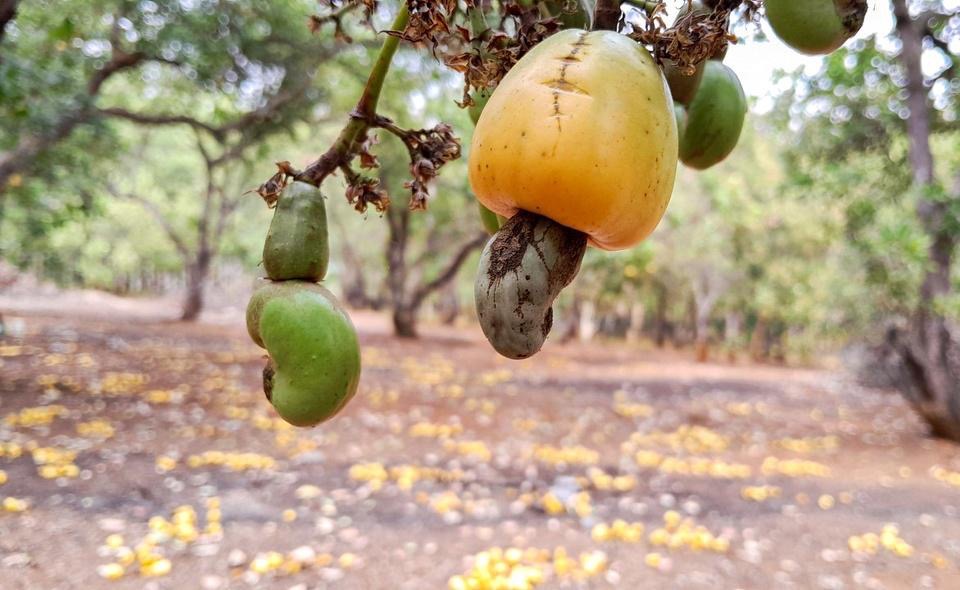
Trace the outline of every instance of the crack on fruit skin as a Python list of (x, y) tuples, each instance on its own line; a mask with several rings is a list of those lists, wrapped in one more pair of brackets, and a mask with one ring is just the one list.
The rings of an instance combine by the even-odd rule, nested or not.
[(589, 92), (563, 79), (554, 79), (542, 83), (554, 90), (556, 96), (562, 93), (586, 95), (589, 96)]
[[(562, 132), (560, 101), (561, 89), (566, 90), (566, 86), (578, 88), (566, 80), (567, 71), (571, 63), (579, 62), (582, 48), (589, 45), (586, 41), (589, 32), (581, 32), (576, 41), (571, 47), (571, 52), (559, 60), (563, 62), (559, 71), (559, 75), (557, 79), (545, 83), (553, 89), (553, 116), (556, 120), (558, 131)], [(577, 88), (582, 94), (589, 94)]]

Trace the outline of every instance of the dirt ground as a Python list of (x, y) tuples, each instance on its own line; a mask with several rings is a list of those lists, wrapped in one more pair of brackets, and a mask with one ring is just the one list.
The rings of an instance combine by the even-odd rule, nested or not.
[(188, 326), (127, 309), (89, 305), (53, 313), (34, 310), (5, 312), (15, 334), (0, 341), (0, 553), (0, 589), (173, 588), (366, 589), (521, 588), (960, 588), (960, 448), (926, 438), (921, 424), (896, 394), (860, 388), (841, 375), (815, 371), (727, 364), (692, 364), (685, 355), (620, 344), (548, 345), (542, 355), (521, 363), (499, 359), (473, 329), (428, 329), (420, 341), (394, 340), (383, 317), (355, 313), (363, 347), (364, 372), (359, 395), (338, 418), (313, 430), (292, 430), (276, 420), (259, 387), (263, 352), (250, 343), (238, 315)]

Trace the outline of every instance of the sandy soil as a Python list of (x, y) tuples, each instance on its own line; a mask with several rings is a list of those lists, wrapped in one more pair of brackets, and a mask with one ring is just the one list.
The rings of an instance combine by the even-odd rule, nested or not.
[[(725, 364), (692, 364), (684, 355), (621, 345), (549, 345), (540, 356), (520, 364), (497, 358), (473, 329), (431, 329), (417, 342), (393, 340), (383, 317), (356, 313), (365, 365), (361, 391), (342, 416), (314, 430), (295, 430), (278, 423), (258, 387), (263, 352), (248, 341), (236, 309), (194, 326), (172, 322), (170, 310), (94, 296), (91, 301), (56, 306), (0, 300), (15, 335), (0, 341), (0, 462), (1, 498), (26, 501), (23, 512), (0, 509), (0, 587), (6, 589), (175, 588), (379, 589), (488, 588), (546, 588), (960, 588), (960, 448), (926, 438), (921, 424), (896, 394), (860, 388), (841, 375), (817, 371)], [(499, 573), (514, 582), (480, 582)], [(499, 560), (494, 547), (515, 549)]]

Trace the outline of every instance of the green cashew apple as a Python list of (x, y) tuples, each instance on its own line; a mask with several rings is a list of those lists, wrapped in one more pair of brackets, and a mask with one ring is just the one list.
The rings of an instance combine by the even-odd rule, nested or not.
[(799, 52), (813, 55), (828, 54), (836, 50), (861, 29), (868, 7), (867, 0), (766, 0), (765, 5), (766, 16), (776, 35), (788, 45)]
[(590, 29), (592, 16), (585, 3), (584, 0), (549, 0), (546, 5), (550, 14), (556, 16), (564, 29)]
[(534, 355), (543, 345), (552, 327), (553, 318), (552, 303), (556, 297), (576, 276), (586, 248), (587, 236), (559, 225), (544, 217), (521, 211), (508, 221), (484, 248), (475, 284), (475, 300), (480, 324), (486, 337), (499, 353), (511, 359), (523, 359)]
[(678, 132), (678, 136), (682, 137), (686, 126), (687, 116), (685, 108), (680, 103), (674, 102), (674, 111)]
[(349, 317), (332, 294), (316, 283), (302, 281), (264, 282), (251, 298), (247, 311), (247, 327), (253, 340), (268, 351), (270, 358), (263, 376), (265, 394), (282, 418), (294, 426), (313, 426), (336, 415), (356, 393), (360, 377), (361, 365), (358, 338)]
[(263, 253), (263, 264), (268, 277), (276, 281), (292, 280), (317, 281), (322, 280), (326, 273), (329, 259), (328, 237), (324, 198), (319, 189), (305, 183), (295, 182), (287, 186), (280, 194), (265, 242)]
[(484, 230), (491, 235), (495, 234), (499, 230), (501, 223), (499, 216), (490, 210), (477, 200), (478, 208)]
[(737, 145), (743, 126), (747, 110), (746, 98), (739, 80), (734, 72), (720, 61), (707, 61), (703, 80), (696, 96), (687, 109), (686, 123), (679, 140), (679, 157), (686, 166), (701, 170), (708, 168), (724, 160)]
[(492, 94), (493, 90), (485, 88), (471, 93), (473, 104), (467, 109), (472, 122), (476, 125), (486, 104)]
[(722, 48), (713, 54), (710, 58), (711, 60), (718, 61), (722, 62), (725, 58), (727, 54), (729, 47), (729, 43), (727, 43), (722, 46)]
[(671, 91), (672, 98), (681, 104), (687, 105), (693, 100), (702, 81), (706, 65), (704, 61), (697, 65), (693, 73), (689, 75), (684, 73), (673, 61), (668, 59), (663, 62), (663, 71)]
[[(669, 85), (673, 99), (687, 106), (693, 99), (702, 80), (705, 67), (704, 63), (698, 64), (693, 74), (687, 74), (675, 65), (675, 61), (667, 59), (663, 63), (663, 71)], [(694, 0), (689, 3), (685, 2), (678, 13), (675, 23), (692, 13), (698, 17), (708, 16), (713, 12), (713, 8), (706, 6), (699, 0)]]

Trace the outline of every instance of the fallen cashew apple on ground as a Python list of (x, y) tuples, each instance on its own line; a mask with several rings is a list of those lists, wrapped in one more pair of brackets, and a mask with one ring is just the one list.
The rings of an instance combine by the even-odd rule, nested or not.
[(495, 213), (511, 219), (500, 228), (484, 249), (475, 288), (477, 312), (485, 335), (499, 353), (513, 359), (527, 358), (541, 349), (552, 323), (552, 301), (577, 274), (587, 243), (608, 251), (629, 248), (646, 238), (660, 222), (673, 189), (678, 157), (678, 135), (672, 99), (663, 74), (646, 49), (616, 32), (569, 29), (555, 34), (532, 49), (506, 75), (485, 106), (475, 129), (469, 163), (470, 184), (480, 202)]

